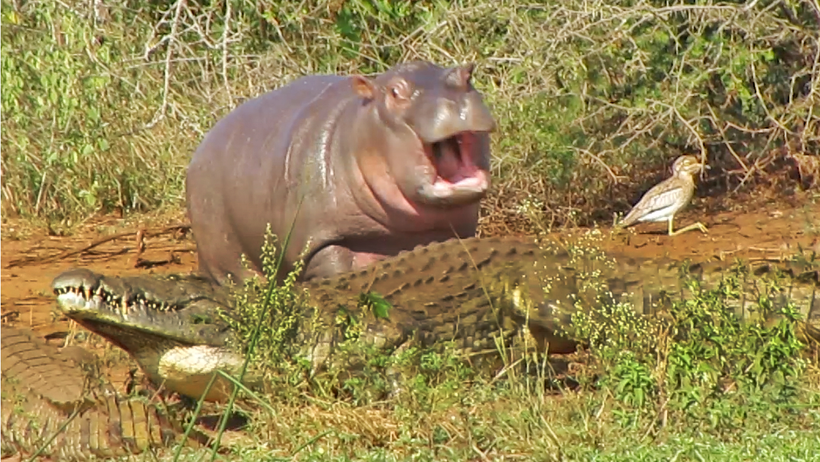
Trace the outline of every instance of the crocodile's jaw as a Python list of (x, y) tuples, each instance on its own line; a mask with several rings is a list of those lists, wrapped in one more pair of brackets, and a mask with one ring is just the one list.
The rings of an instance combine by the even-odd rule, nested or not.
[[(116, 310), (117, 306), (106, 303), (101, 296), (77, 290), (68, 290), (58, 294), (57, 299), (60, 309), (69, 317), (87, 329), (101, 336), (130, 354), (137, 362), (152, 382), (174, 392), (197, 399), (203, 395), (213, 375), (218, 370), (236, 376), (245, 358), (220, 345), (196, 345), (170, 335), (161, 335), (143, 327), (154, 323), (152, 311), (143, 305), (119, 307), (123, 310)], [(232, 383), (220, 375), (205, 396), (206, 401), (226, 401), (232, 389)], [(166, 325), (176, 313), (161, 313)], [(180, 328), (191, 324), (180, 317), (176, 320)]]
[(208, 385), (217, 370), (223, 371), (237, 378), (245, 358), (225, 348), (202, 345), (194, 346), (178, 346), (165, 351), (159, 358), (157, 372), (158, 376), (162, 378), (164, 386), (178, 393), (197, 399), (206, 392), (204, 399), (210, 401), (224, 402), (228, 399), (233, 388), (232, 383), (219, 374), (209, 390)]

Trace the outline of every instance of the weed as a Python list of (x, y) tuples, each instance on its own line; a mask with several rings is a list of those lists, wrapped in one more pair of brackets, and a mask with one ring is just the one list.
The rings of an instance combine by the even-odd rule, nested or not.
[[(287, 383), (297, 382), (303, 372), (304, 362), (289, 362), (299, 348), (293, 344), (298, 330), (304, 319), (303, 307), (307, 304), (307, 294), (297, 289), (295, 284), (304, 267), (304, 261), (299, 259), (281, 284), (273, 284), (277, 277), (277, 237), (267, 226), (261, 256), (262, 269), (265, 280), (257, 275), (243, 280), (241, 287), (234, 288), (235, 310), (229, 313), (223, 312), (222, 317), (235, 334), (232, 345), (248, 357), (249, 362), (260, 374), (269, 376), (275, 371), (277, 377)], [(250, 267), (243, 254), (243, 265), (246, 269)], [(250, 351), (251, 343), (255, 347)]]
[(625, 303), (611, 303), (574, 317), (577, 334), (589, 342), (592, 363), (597, 364), (600, 377), (595, 383), (597, 389), (612, 395), (619, 404), (613, 411), (620, 425), (633, 426), (642, 421), (647, 411), (673, 413), (678, 420), (698, 423), (700, 430), (720, 434), (737, 432), (751, 421), (768, 418), (787, 411), (804, 397), (797, 391), (807, 363), (801, 355), (804, 345), (799, 338), (797, 328), (801, 320), (797, 307), (789, 303), (776, 308), (772, 304), (773, 296), (781, 291), (778, 277), (754, 279), (754, 287), (762, 288), (744, 313), (738, 313), (732, 303), (749, 295), (743, 280), (742, 265), (725, 274), (716, 286), (704, 290), (699, 282), (687, 276), (681, 282), (689, 287), (693, 296), (672, 301), (668, 310), (649, 317), (636, 314), (633, 307)]

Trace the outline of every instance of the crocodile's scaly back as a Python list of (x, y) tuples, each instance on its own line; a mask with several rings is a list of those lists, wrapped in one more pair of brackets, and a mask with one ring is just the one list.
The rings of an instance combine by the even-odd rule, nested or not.
[[(530, 267), (548, 256), (532, 241), (512, 239), (485, 239), (471, 238), (430, 244), (378, 262), (363, 270), (326, 279), (310, 281), (304, 285), (311, 295), (311, 300), (325, 322), (313, 329), (314, 339), (303, 338), (302, 342), (315, 348), (308, 356), (316, 363), (324, 362), (333, 350), (333, 346), (344, 339), (341, 331), (329, 328), (340, 308), (363, 317), (357, 306), (360, 293), (371, 291), (377, 293), (392, 305), (388, 318), (367, 323), (369, 339), (379, 346), (397, 348), (410, 339), (423, 346), (438, 341), (455, 341), (459, 349), (466, 354), (494, 349), (497, 336), (506, 339), (518, 333), (527, 315), (515, 290), (525, 283)], [(553, 350), (570, 349), (569, 341), (553, 335), (559, 320), (548, 316), (529, 320), (541, 327), (542, 343), (550, 343)], [(556, 253), (549, 256), (555, 264), (568, 260), (567, 254)]]
[(4, 326), (0, 334), (2, 362), (2, 419), (0, 425), (3, 456), (18, 454), (30, 456), (44, 445), (48, 439), (56, 435), (41, 454), (61, 460), (88, 460), (97, 457), (117, 457), (167, 447), (178, 440), (180, 425), (167, 420), (155, 407), (136, 398), (122, 399), (110, 390), (98, 390), (91, 388), (79, 365), (73, 364), (60, 352), (45, 343), (28, 330)]

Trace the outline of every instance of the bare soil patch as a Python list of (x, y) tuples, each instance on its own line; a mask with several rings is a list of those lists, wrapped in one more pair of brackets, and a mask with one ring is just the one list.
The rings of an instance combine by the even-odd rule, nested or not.
[[(56, 314), (54, 298), (50, 291), (50, 283), (55, 276), (72, 267), (85, 267), (98, 272), (115, 275), (129, 275), (192, 272), (198, 267), (194, 241), (190, 233), (172, 227), (184, 223), (166, 218), (139, 223), (108, 217), (86, 225), (74, 235), (65, 237), (50, 236), (42, 232), (9, 232), (15, 225), (11, 223), (4, 224), (1, 254), (2, 260), (2, 290), (0, 294), (0, 309), (3, 323), (27, 327), (61, 346), (77, 329), (67, 319)], [(800, 249), (820, 252), (820, 205), (806, 201), (773, 203), (750, 210), (734, 210), (730, 207), (704, 218), (703, 210), (694, 205), (676, 219), (676, 226), (684, 226), (699, 218), (709, 228), (708, 235), (695, 231), (672, 237), (666, 236), (666, 224), (640, 224), (624, 233), (607, 239), (604, 244), (607, 249), (631, 256), (702, 260), (714, 258), (776, 258), (797, 253)], [(108, 373), (113, 382), (122, 384), (136, 365), (103, 341), (96, 339), (82, 344), (85, 348), (116, 359), (107, 363), (118, 365)], [(72, 250), (83, 249), (115, 234), (123, 234), (121, 238), (105, 241), (85, 251), (68, 255)], [(143, 229), (142, 239), (138, 240), (139, 229)], [(561, 233), (585, 231), (577, 229)]]

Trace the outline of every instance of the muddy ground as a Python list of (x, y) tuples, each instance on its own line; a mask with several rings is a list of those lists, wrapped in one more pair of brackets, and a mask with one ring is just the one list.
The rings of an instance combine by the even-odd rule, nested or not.
[[(49, 288), (51, 280), (61, 272), (72, 267), (84, 267), (107, 274), (126, 275), (188, 272), (196, 270), (197, 260), (193, 238), (184, 227), (174, 226), (185, 222), (183, 213), (174, 216), (150, 220), (106, 218), (82, 225), (79, 231), (66, 238), (22, 229), (21, 224), (8, 221), (3, 224), (2, 249), (2, 282), (0, 296), (3, 323), (28, 327), (60, 347), (67, 342), (77, 342), (108, 359), (105, 363), (119, 365), (109, 370), (109, 379), (122, 385), (131, 370), (136, 370), (135, 363), (99, 339), (73, 340), (77, 328), (55, 312), (55, 302)], [(797, 253), (800, 247), (820, 253), (820, 203), (807, 197), (803, 200), (782, 201), (758, 207), (749, 207), (703, 216), (703, 211), (714, 208), (694, 204), (676, 219), (676, 226), (684, 226), (699, 218), (708, 228), (707, 235), (694, 231), (673, 237), (667, 237), (665, 224), (640, 224), (626, 233), (606, 241), (605, 247), (636, 256), (666, 256), (677, 259), (742, 258), (776, 258)], [(93, 244), (113, 236), (120, 236), (89, 248)], [(140, 253), (138, 241), (143, 243), (144, 248)]]

